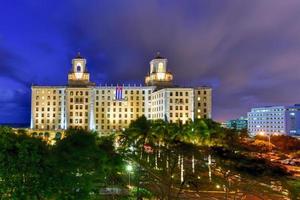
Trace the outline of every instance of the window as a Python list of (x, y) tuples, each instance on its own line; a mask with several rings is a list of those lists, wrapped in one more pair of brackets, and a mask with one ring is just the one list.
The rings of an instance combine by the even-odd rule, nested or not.
[(164, 66), (162, 62), (161, 61), (158, 65), (158, 72), (160, 72), (160, 73), (164, 72)]
[(78, 64), (77, 69), (76, 71), (78, 72), (81, 72), (81, 68)]

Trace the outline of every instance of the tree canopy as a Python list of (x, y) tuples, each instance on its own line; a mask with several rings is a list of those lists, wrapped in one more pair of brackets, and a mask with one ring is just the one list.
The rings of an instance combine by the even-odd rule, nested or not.
[(66, 137), (57, 140), (56, 144), (52, 146), (48, 144), (40, 138), (30, 136), (24, 132), (15, 133), (12, 129), (5, 127), (0, 127), (0, 194), (2, 199), (89, 199), (99, 193), (100, 188), (116, 185), (122, 185), (124, 182), (120, 175), (120, 171), (124, 164), (122, 158), (114, 150), (112, 139), (102, 138), (97, 138), (95, 134), (90, 132), (79, 129), (69, 130), (66, 133)]

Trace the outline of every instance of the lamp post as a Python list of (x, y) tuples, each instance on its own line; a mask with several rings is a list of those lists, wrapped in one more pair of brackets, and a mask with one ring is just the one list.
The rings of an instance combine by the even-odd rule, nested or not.
[(270, 152), (271, 149), (271, 135), (267, 133), (263, 132), (260, 132), (259, 135), (263, 136), (267, 136), (268, 138), (268, 146)]
[(268, 140), (269, 152), (271, 149), (271, 135), (269, 134), (267, 134), (268, 138)]
[(130, 189), (131, 185), (130, 180), (130, 175), (133, 169), (133, 166), (130, 164), (129, 163), (126, 167), (127, 173), (128, 171), (129, 179), (129, 185), (128, 183)]

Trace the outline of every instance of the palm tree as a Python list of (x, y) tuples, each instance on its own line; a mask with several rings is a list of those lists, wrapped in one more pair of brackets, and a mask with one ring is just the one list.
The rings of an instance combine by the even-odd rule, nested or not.
[(158, 140), (158, 137), (156, 133), (152, 131), (151, 126), (152, 122), (149, 120), (147, 120), (145, 116), (143, 116), (132, 122), (129, 126), (122, 134), (123, 139), (125, 139), (128, 148), (129, 147), (135, 147), (139, 149), (140, 149), (140, 156), (142, 157), (143, 154), (145, 150), (144, 151), (144, 146), (147, 144), (151, 145), (151, 148), (155, 146)]

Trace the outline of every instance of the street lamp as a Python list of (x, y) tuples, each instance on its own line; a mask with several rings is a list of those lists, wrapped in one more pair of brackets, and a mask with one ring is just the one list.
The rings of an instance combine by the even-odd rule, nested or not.
[(270, 152), (271, 149), (271, 135), (267, 133), (263, 132), (260, 132), (259, 135), (263, 136), (267, 136), (268, 138), (268, 146)]
[(271, 135), (269, 134), (267, 134), (268, 138), (268, 140), (269, 152), (271, 149), (271, 140), (270, 142), (271, 138)]
[(129, 179), (129, 189), (131, 187), (130, 180), (130, 174), (133, 170), (133, 166), (130, 164), (129, 163), (126, 167), (127, 173), (128, 171)]

